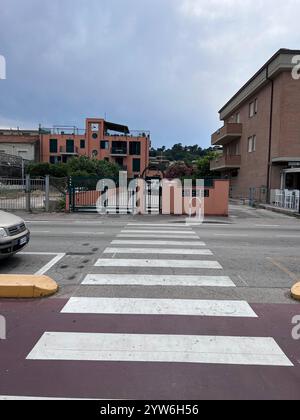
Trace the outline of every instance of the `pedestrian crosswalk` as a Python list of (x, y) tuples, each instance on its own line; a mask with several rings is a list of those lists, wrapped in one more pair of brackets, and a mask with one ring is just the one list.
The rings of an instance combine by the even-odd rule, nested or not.
[(110, 334), (80, 333), (57, 333), (49, 332), (44, 334), (37, 346), (32, 350), (27, 359), (32, 360), (93, 361), (143, 362), (194, 363), (240, 365), (293, 366), (272, 338), (231, 337), (213, 336), (198, 336), (162, 335)]
[(159, 260), (150, 259), (99, 259), (94, 266), (99, 267), (135, 267), (158, 268), (189, 268), (212, 269), (222, 269), (222, 267), (219, 263), (215, 261), (193, 260), (168, 260), (158, 259)]
[[(248, 302), (239, 300), (210, 300), (188, 299), (179, 296), (175, 299), (165, 298), (155, 299), (148, 296), (152, 287), (181, 289), (202, 288), (226, 289), (237, 288), (231, 278), (225, 275), (223, 265), (194, 230), (186, 225), (150, 223), (129, 223), (111, 242), (94, 264), (93, 271), (84, 278), (81, 288), (94, 287), (96, 291), (104, 287), (116, 287), (130, 291), (130, 286), (139, 287), (143, 292), (143, 296), (130, 296), (99, 297), (98, 293), (90, 297), (72, 296), (61, 311), (61, 316), (73, 315), (84, 316), (118, 316), (117, 321), (122, 323), (122, 317), (154, 317), (162, 322), (167, 317), (192, 317), (196, 320), (224, 319), (229, 324), (240, 318), (247, 332), (247, 323), (252, 319), (260, 319)], [(81, 332), (62, 331), (58, 332), (53, 331), (45, 332), (26, 358), (32, 361), (63, 361), (135, 363), (184, 363), (253, 366), (273, 366), (292, 367), (292, 363), (273, 337), (259, 337), (233, 334), (229, 336), (213, 328), (210, 335), (202, 334), (200, 325), (197, 335), (182, 335), (182, 330), (175, 336), (174, 331), (169, 334), (158, 334), (155, 329), (140, 333), (97, 333), (88, 330), (85, 322)], [(152, 328), (150, 323), (146, 328)]]
[(107, 248), (104, 252), (104, 254), (134, 254), (132, 255), (141, 254), (158, 254), (181, 255), (203, 255), (210, 256), (214, 254), (210, 250), (200, 249), (192, 249), (194, 250), (180, 248), (176, 249), (164, 248), (159, 249), (157, 248)]
[(146, 315), (170, 315), (203, 316), (218, 317), (216, 316), (227, 317), (245, 317), (256, 318), (257, 316), (247, 302), (239, 301), (192, 300), (176, 299), (136, 299), (114, 298), (93, 298), (75, 297), (70, 299), (63, 309), (62, 313), (103, 314)]
[(137, 285), (145, 287), (158, 286), (170, 286), (174, 287), (178, 286), (189, 287), (213, 287), (234, 288), (236, 287), (232, 280), (227, 276), (206, 276), (184, 275), (147, 275), (143, 274), (139, 275), (129, 274), (131, 275), (123, 274), (88, 274), (82, 283), (82, 285), (93, 286), (130, 286)]

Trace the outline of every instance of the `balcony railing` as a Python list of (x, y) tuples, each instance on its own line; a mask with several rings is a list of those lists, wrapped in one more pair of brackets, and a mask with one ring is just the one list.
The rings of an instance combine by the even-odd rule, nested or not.
[(240, 168), (241, 164), (241, 156), (239, 155), (221, 155), (221, 156), (211, 162), (210, 167), (211, 171), (218, 171), (226, 169), (236, 169)]
[(111, 155), (114, 156), (127, 156), (128, 152), (127, 147), (126, 148), (124, 147), (116, 147), (114, 148), (115, 147), (111, 148)]
[(79, 154), (78, 151), (79, 150), (78, 147), (69, 148), (65, 147), (60, 147), (60, 149), (59, 149), (61, 154), (68, 155), (77, 155)]
[(239, 123), (226, 123), (223, 127), (213, 134), (211, 139), (212, 145), (224, 145), (231, 142), (232, 141), (241, 137), (242, 133), (243, 125)]

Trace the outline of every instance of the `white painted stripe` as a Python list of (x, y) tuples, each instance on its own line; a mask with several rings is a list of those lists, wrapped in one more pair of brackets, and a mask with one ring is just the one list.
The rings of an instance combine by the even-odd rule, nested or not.
[(46, 332), (28, 356), (26, 360), (54, 360), (77, 361), (104, 361), (127, 362), (150, 362), (212, 364), (245, 365), (274, 366), (281, 366), (292, 367), (293, 365), (272, 338), (205, 336), (157, 335), (125, 334), (63, 333)]
[(278, 228), (282, 226), (280, 225), (265, 225), (257, 224), (254, 226), (258, 227), (271, 228)]
[(104, 401), (104, 399), (98, 399), (96, 400), (92, 399), (74, 398), (70, 398), (42, 397), (22, 396), (8, 396), (0, 395), (0, 400), (3, 401)]
[(146, 299), (106, 298), (72, 297), (62, 310), (61, 313), (98, 314), (138, 315), (166, 315), (189, 316), (226, 317), (234, 317), (257, 318), (257, 316), (248, 303), (243, 301), (197, 300), (169, 299)]
[(232, 280), (226, 276), (196, 276), (186, 275), (182, 276), (176, 275), (141, 275), (107, 274), (88, 274), (82, 283), (83, 285), (100, 286), (118, 286), (122, 285), (145, 286), (170, 286), (193, 287), (236, 287)]
[(276, 235), (276, 238), (283, 238), (281, 239), (285, 238), (296, 239), (300, 239), (300, 235)]
[(131, 234), (154, 234), (164, 234), (189, 235), (194, 235), (196, 234), (192, 231), (185, 231), (161, 230), (124, 230), (120, 232), (122, 233)]
[(157, 268), (192, 268), (215, 269), (222, 269), (222, 266), (218, 262), (214, 261), (207, 261), (185, 260), (162, 260), (129, 259), (99, 259), (94, 266), (99, 267), (134, 267)]
[(188, 226), (189, 225), (182, 223), (183, 224), (168, 223), (170, 224), (158, 223), (154, 224), (148, 223), (130, 223), (126, 225), (128, 226), (143, 227), (168, 227), (173, 228), (171, 227), (182, 228), (187, 228)]
[(215, 232), (214, 236), (221, 237), (249, 237), (249, 234), (234, 234), (236, 233), (228, 234), (224, 234), (220, 233), (216, 234)]
[(49, 231), (35, 231), (31, 230), (31, 232), (30, 230), (31, 234), (46, 234), (51, 232)]
[(91, 232), (85, 231), (87, 232), (72, 232), (73, 235), (92, 235), (90, 236), (97, 235), (103, 235), (106, 233), (104, 232)]
[(177, 235), (171, 234), (173, 235), (161, 234), (120, 234), (116, 236), (119, 238), (147, 238), (166, 239), (195, 239), (195, 240), (199, 239), (199, 236), (195, 234), (195, 236), (185, 235)]
[(25, 255), (44, 256), (51, 256), (55, 255), (55, 257), (48, 263), (44, 266), (37, 272), (36, 271), (35, 275), (43, 275), (45, 274), (55, 265), (62, 259), (64, 258), (66, 254), (64, 253), (58, 253), (38, 252), (22, 252), (18, 254), (21, 255)]
[(55, 265), (64, 258), (66, 254), (64, 253), (60, 253), (62, 254), (59, 254), (55, 257), (47, 264), (41, 268), (38, 272), (35, 273), (35, 275), (41, 276), (45, 274)]
[(159, 254), (182, 255), (202, 255), (211, 256), (214, 254), (210, 250), (198, 249), (180, 249), (152, 248), (107, 248), (104, 252), (104, 254)]
[(112, 240), (112, 245), (148, 245), (169, 246), (187, 246), (189, 247), (200, 246), (202, 247), (207, 245), (203, 242), (199, 241), (174, 241), (146, 240), (114, 240), (113, 242)]

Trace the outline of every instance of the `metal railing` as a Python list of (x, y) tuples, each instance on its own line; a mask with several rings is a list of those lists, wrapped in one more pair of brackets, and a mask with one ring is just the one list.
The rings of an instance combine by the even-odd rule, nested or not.
[(271, 204), (272, 204), (276, 207), (290, 210), (299, 211), (300, 207), (300, 191), (298, 190), (290, 190), (284, 189), (286, 190), (275, 189), (277, 190), (271, 190)]
[(29, 212), (34, 211), (59, 211), (65, 208), (65, 199), (68, 186), (68, 182), (67, 178), (51, 178), (48, 176), (44, 178), (31, 178), (28, 175), (24, 178), (0, 178), (0, 209), (8, 211), (21, 210)]
[(111, 150), (111, 155), (127, 155), (128, 153), (127, 147), (112, 147)]

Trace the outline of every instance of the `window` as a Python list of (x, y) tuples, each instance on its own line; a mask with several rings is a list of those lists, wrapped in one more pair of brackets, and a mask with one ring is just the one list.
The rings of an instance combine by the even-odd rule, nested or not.
[(258, 112), (258, 100), (256, 97), (254, 104), (254, 111), (256, 115)]
[(134, 155), (139, 156), (141, 155), (141, 143), (139, 142), (130, 142), (130, 155)]
[(249, 105), (249, 116), (250, 118), (253, 117), (254, 113), (254, 105), (255, 104), (251, 103)]
[(252, 151), (255, 152), (256, 150), (256, 135), (254, 135), (252, 139)]
[(140, 172), (141, 168), (141, 160), (139, 159), (133, 159), (133, 172)]
[(237, 113), (235, 116), (235, 122), (239, 124), (240, 122), (240, 113)]
[(51, 165), (52, 164), (55, 164), (56, 162), (56, 157), (55, 156), (51, 156), (49, 161)]
[(101, 150), (108, 150), (109, 148), (109, 142), (107, 141), (102, 141), (101, 140), (100, 145)]
[(50, 153), (57, 153), (58, 151), (58, 143), (57, 139), (50, 139), (50, 145), (49, 143), (50, 149)]
[(85, 140), (81, 139), (83, 140), (80, 140), (80, 147), (81, 149), (85, 149)]
[(70, 139), (67, 139), (66, 142), (66, 153), (74, 153), (74, 140)]
[(254, 135), (248, 138), (248, 152), (251, 153), (256, 151), (256, 135)]
[(249, 117), (251, 118), (258, 113), (258, 100), (257, 98), (249, 104)]

